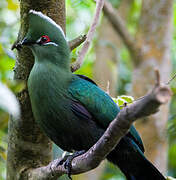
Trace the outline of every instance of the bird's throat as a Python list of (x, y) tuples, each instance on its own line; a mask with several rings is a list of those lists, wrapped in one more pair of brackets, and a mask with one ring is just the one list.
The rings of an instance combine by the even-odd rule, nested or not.
[(39, 63), (35, 63), (30, 74), (28, 81), (28, 87), (30, 94), (39, 93), (40, 91), (42, 95), (44, 92), (51, 95), (55, 93), (55, 91), (57, 92), (64, 93), (64, 92), (68, 87), (72, 79), (72, 75), (71, 71), (59, 67), (52, 63), (44, 63), (37, 62)]

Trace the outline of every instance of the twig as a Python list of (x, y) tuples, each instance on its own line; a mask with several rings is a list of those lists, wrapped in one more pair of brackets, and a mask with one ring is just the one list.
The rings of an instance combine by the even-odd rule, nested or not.
[(111, 82), (107, 81), (106, 93), (109, 94), (110, 94), (110, 83)]
[(168, 85), (169, 85), (173, 79), (174, 80), (176, 77), (176, 72), (173, 77), (165, 84)]
[(85, 35), (80, 35), (80, 36), (68, 42), (69, 44), (70, 49), (71, 51), (77, 47), (85, 41), (87, 36)]
[[(157, 69), (155, 69), (156, 81), (156, 83), (155, 83), (157, 86), (160, 85), (161, 81), (160, 83), (160, 77), (159, 70)], [(172, 80), (176, 78), (176, 72), (173, 77), (166, 83), (165, 84), (165, 85), (169, 85)], [(146, 94), (145, 96), (140, 97), (134, 100), (135, 101), (141, 100), (141, 99), (145, 98)]]
[[(98, 140), (96, 144), (89, 149), (86, 153), (80, 156), (75, 158), (72, 162), (72, 174), (79, 174), (90, 170), (98, 166), (106, 157), (118, 143), (120, 140), (128, 131), (133, 122), (139, 118), (147, 116), (157, 112), (160, 105), (167, 103), (170, 98), (172, 94), (168, 86), (159, 84), (157, 81), (154, 87), (151, 92), (138, 101), (136, 101), (128, 106), (123, 108), (118, 114), (114, 121), (112, 121), (102, 137)], [(38, 180), (55, 179), (60, 176), (67, 173), (63, 165), (56, 167), (57, 161), (56, 159), (47, 166), (42, 167), (35, 169), (27, 171), (31, 178)], [(156, 77), (157, 80), (161, 78)], [(157, 76), (160, 74), (158, 72)]]
[(97, 0), (96, 4), (96, 8), (94, 16), (93, 21), (87, 35), (87, 37), (83, 45), (83, 46), (78, 55), (77, 61), (74, 64), (73, 62), (72, 68), (71, 66), (72, 72), (73, 72), (79, 69), (81, 66), (86, 53), (87, 52), (93, 37), (95, 31), (97, 26), (100, 15), (104, 4), (104, 0)]
[(155, 69), (156, 80), (156, 84), (155, 82), (156, 86), (158, 86), (160, 85), (160, 77), (159, 70), (157, 69)]

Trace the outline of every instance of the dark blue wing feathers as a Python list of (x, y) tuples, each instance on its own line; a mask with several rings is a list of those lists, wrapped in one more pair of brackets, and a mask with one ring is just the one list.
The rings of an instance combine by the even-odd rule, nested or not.
[(79, 117), (84, 119), (89, 120), (90, 119), (91, 120), (92, 119), (92, 115), (88, 112), (86, 108), (78, 102), (74, 101), (72, 101), (71, 105), (71, 109), (74, 114)]
[[(78, 116), (82, 118), (84, 117), (86, 119), (88, 118), (95, 121), (103, 128), (107, 128), (109, 124), (116, 116), (120, 110), (119, 108), (110, 97), (108, 94), (107, 94), (96, 85), (96, 83), (87, 77), (82, 75), (76, 75), (71, 84), (69, 88), (70, 93), (76, 101), (73, 101), (71, 107), (73, 112)], [(138, 133), (134, 127), (135, 126), (131, 126), (130, 130), (127, 136), (133, 139), (136, 144), (138, 145), (142, 152), (144, 152), (144, 147), (141, 139)]]

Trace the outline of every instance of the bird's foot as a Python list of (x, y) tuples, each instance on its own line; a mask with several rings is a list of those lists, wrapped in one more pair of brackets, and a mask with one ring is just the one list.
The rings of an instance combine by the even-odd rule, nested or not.
[(72, 168), (72, 164), (71, 164), (74, 158), (75, 158), (85, 153), (85, 150), (81, 150), (83, 151), (77, 151), (75, 152), (71, 155), (67, 155), (60, 159), (57, 164), (56, 166), (63, 165), (64, 162), (64, 167), (67, 171), (67, 173), (68, 177), (72, 180), (71, 175)]

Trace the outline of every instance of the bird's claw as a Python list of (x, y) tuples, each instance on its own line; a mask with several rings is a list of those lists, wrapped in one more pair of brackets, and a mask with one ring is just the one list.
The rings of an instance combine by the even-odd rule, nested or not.
[(58, 160), (56, 164), (56, 167), (60, 166), (58, 165), (63, 165), (64, 161), (65, 163), (69, 155), (67, 155), (59, 159)]
[(67, 174), (70, 180), (71, 179), (72, 180), (71, 175), (72, 168), (72, 164), (71, 164), (74, 158), (75, 158), (85, 153), (85, 150), (81, 150), (83, 151), (77, 151), (75, 152), (71, 155), (67, 155), (62, 158), (57, 162), (56, 167), (60, 165), (63, 165), (64, 162), (64, 167), (67, 171)]
[(67, 174), (70, 180), (71, 179), (72, 180), (71, 175), (72, 168), (72, 164), (71, 164), (73, 159), (75, 159), (71, 157), (73, 156), (69, 156), (65, 162), (64, 163), (64, 167), (67, 171)]

